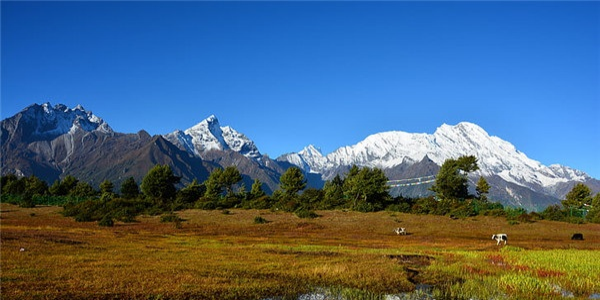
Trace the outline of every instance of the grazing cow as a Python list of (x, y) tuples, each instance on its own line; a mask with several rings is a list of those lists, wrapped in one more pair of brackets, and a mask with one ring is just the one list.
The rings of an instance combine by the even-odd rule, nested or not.
[(571, 240), (584, 240), (583, 235), (582, 233), (575, 233), (571, 238)]
[(394, 231), (396, 234), (401, 235), (406, 235), (407, 233), (405, 228), (398, 227), (400, 228), (395, 228)]
[(501, 242), (504, 241), (504, 245), (506, 245), (508, 238), (507, 239), (507, 234), (494, 234), (492, 237), (492, 239), (497, 241), (497, 245), (500, 245)]

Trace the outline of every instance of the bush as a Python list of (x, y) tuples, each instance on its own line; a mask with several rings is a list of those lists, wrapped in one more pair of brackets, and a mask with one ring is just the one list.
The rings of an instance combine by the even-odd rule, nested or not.
[(545, 210), (540, 213), (541, 217), (546, 220), (557, 221), (564, 221), (566, 216), (565, 211), (561, 209), (561, 205), (550, 205), (552, 206), (548, 206)]
[(168, 214), (161, 216), (160, 222), (164, 223), (179, 222), (183, 221), (184, 220), (175, 214), (171, 213), (172, 214)]
[(400, 203), (398, 204), (394, 204), (390, 205), (385, 209), (389, 211), (396, 212), (409, 213), (411, 209), (411, 207), (409, 203)]
[(310, 210), (304, 209), (300, 209), (295, 212), (295, 215), (299, 217), (300, 218), (316, 218), (320, 216), (314, 212)]
[(496, 208), (497, 209), (493, 209), (484, 211), (484, 215), (487, 216), (502, 217), (506, 217), (506, 212), (504, 209)]
[(108, 215), (105, 215), (98, 223), (99, 226), (112, 227), (114, 226), (114, 222), (112, 218)]
[(260, 216), (256, 216), (254, 219), (254, 224), (264, 224), (268, 223), (268, 221), (262, 217)]
[(22, 196), (21, 202), (20, 203), (20, 207), (25, 208), (33, 208), (35, 207), (35, 203), (33, 199), (33, 196), (29, 193), (24, 193)]

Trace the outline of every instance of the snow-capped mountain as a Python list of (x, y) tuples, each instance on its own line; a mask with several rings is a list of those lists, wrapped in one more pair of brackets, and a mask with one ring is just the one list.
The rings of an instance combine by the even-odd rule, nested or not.
[(204, 152), (212, 150), (231, 150), (239, 153), (249, 158), (255, 159), (259, 159), (261, 155), (258, 149), (255, 145), (253, 141), (248, 138), (243, 134), (238, 132), (229, 126), (221, 127), (217, 118), (213, 114), (196, 125), (184, 131), (178, 130), (168, 134), (164, 135), (166, 139), (189, 153), (198, 157), (203, 157)]
[(80, 104), (72, 109), (62, 104), (58, 104), (53, 107), (49, 102), (40, 105), (35, 104), (28, 107), (23, 110), (13, 124), (7, 124), (8, 132), (19, 127), (25, 130), (22, 133), (24, 137), (28, 139), (53, 138), (79, 129), (88, 132), (96, 131), (106, 133), (113, 133), (112, 128), (103, 120), (95, 115), (90, 111), (86, 111)]
[[(454, 126), (443, 124), (433, 134), (396, 131), (373, 134), (355, 145), (342, 147), (324, 156), (320, 149), (311, 144), (299, 152), (280, 156), (276, 161), (260, 153), (254, 142), (243, 134), (228, 126), (221, 126), (214, 114), (185, 131), (178, 130), (165, 135), (151, 136), (143, 130), (135, 134), (114, 132), (107, 123), (80, 105), (72, 109), (60, 104), (55, 106), (45, 103), (31, 105), (15, 115), (0, 122), (1, 157), (3, 161), (1, 174), (36, 175), (50, 183), (66, 175), (73, 175), (82, 180), (96, 184), (107, 179), (118, 183), (130, 175), (139, 181), (154, 164), (169, 164), (185, 183), (195, 179), (204, 180), (213, 168), (235, 165), (243, 175), (246, 186), (252, 185), (254, 179), (260, 179), (270, 192), (277, 189), (280, 177), (290, 165), (296, 165), (303, 169), (311, 187), (321, 188), (324, 181), (339, 175), (344, 176), (352, 165), (381, 168), (395, 184), (390, 193), (418, 198), (432, 192), (424, 182), (431, 182), (446, 159), (467, 155), (477, 156), (480, 170), (471, 174), (472, 183), (476, 182), (477, 177), (484, 176), (491, 185), (489, 198), (507, 205), (513, 205), (535, 210), (558, 203), (576, 182), (582, 182), (590, 187), (595, 193), (600, 191), (600, 181), (580, 171), (561, 165), (546, 166), (528, 157), (508, 142), (489, 134), (479, 126), (465, 121)], [(408, 181), (404, 179), (414, 179), (419, 181)]]
[(475, 175), (481, 175), (485, 177), (498, 176), (507, 182), (513, 183), (540, 192), (550, 191), (555, 185), (572, 181), (584, 182), (592, 178), (585, 173), (568, 167), (559, 165), (545, 166), (539, 162), (529, 158), (523, 153), (519, 151), (510, 143), (495, 136), (491, 136), (478, 125), (466, 122), (462, 122), (454, 126), (443, 124), (433, 134), (417, 133), (410, 133), (399, 131), (384, 132), (371, 135), (364, 140), (352, 146), (342, 147), (325, 156), (312, 145), (297, 153), (287, 154), (278, 158), (279, 161), (287, 161), (300, 167), (309, 172), (326, 174), (330, 177), (334, 175), (330, 170), (345, 166), (353, 165), (391, 169), (404, 163), (421, 162), (426, 156), (438, 165), (442, 165), (445, 160), (451, 158), (457, 158), (464, 155), (473, 155), (477, 157), (480, 169)]

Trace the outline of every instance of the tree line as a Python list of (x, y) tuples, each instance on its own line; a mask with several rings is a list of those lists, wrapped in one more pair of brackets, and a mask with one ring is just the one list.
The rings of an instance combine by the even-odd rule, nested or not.
[(112, 182), (106, 180), (101, 183), (98, 190), (70, 175), (49, 185), (35, 176), (19, 178), (13, 174), (1, 177), (2, 202), (10, 202), (26, 207), (33, 207), (40, 204), (59, 205), (64, 207), (63, 214), (78, 221), (98, 221), (101, 225), (112, 226), (115, 221), (132, 222), (140, 214), (158, 215), (163, 214), (165, 220), (178, 220), (173, 216), (174, 211), (186, 209), (226, 210), (232, 208), (255, 209), (267, 209), (291, 212), (302, 218), (311, 218), (319, 216), (314, 211), (340, 209), (367, 212), (386, 210), (409, 213), (442, 215), (459, 218), (481, 215), (504, 216), (513, 224), (544, 219), (579, 223), (584, 221), (600, 223), (600, 192), (593, 196), (589, 187), (579, 183), (568, 193), (560, 205), (550, 206), (540, 213), (528, 212), (521, 208), (505, 207), (499, 203), (489, 201), (487, 196), (490, 187), (485, 178), (480, 177), (476, 185), (474, 196), (468, 192), (468, 173), (479, 170), (475, 156), (463, 156), (456, 159), (448, 159), (442, 165), (431, 188), (433, 196), (420, 198), (392, 197), (389, 193), (388, 179), (381, 169), (352, 166), (345, 176), (338, 175), (327, 181), (322, 189), (307, 188), (307, 182), (302, 171), (296, 167), (289, 168), (281, 175), (279, 188), (270, 195), (265, 194), (262, 181), (255, 179), (249, 190), (242, 182), (242, 176), (235, 166), (214, 169), (204, 182), (193, 181), (179, 189), (180, 177), (176, 176), (168, 165), (155, 165), (146, 175), (139, 184), (131, 177), (122, 182), (118, 193)]

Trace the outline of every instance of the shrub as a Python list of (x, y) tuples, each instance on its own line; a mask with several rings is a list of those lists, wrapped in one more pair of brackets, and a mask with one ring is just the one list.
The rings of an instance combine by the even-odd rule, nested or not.
[(256, 216), (254, 219), (254, 224), (264, 224), (268, 223), (268, 221), (262, 217), (260, 216)]
[(487, 216), (502, 217), (506, 217), (506, 212), (504, 209), (496, 208), (497, 209), (493, 209), (484, 211), (484, 215)]
[(541, 217), (546, 220), (557, 221), (564, 221), (565, 217), (566, 216), (565, 211), (562, 210), (560, 205), (553, 205), (549, 206), (541, 212)]
[(160, 222), (165, 223), (176, 222), (180, 222), (184, 220), (175, 214), (171, 213), (172, 214), (168, 214), (161, 216)]
[(409, 203), (398, 203), (400, 204), (395, 204), (389, 205), (386, 209), (386, 210), (396, 212), (409, 213), (411, 209), (411, 207)]
[(33, 199), (33, 196), (29, 193), (24, 193), (22, 196), (21, 202), (20, 203), (20, 207), (25, 208), (33, 208), (35, 207), (35, 203)]
[(99, 226), (112, 227), (114, 226), (114, 222), (112, 218), (108, 215), (105, 215), (98, 223)]
[(295, 210), (295, 215), (299, 217), (300, 218), (316, 218), (320, 216), (313, 211), (305, 209), (301, 209), (296, 211)]

